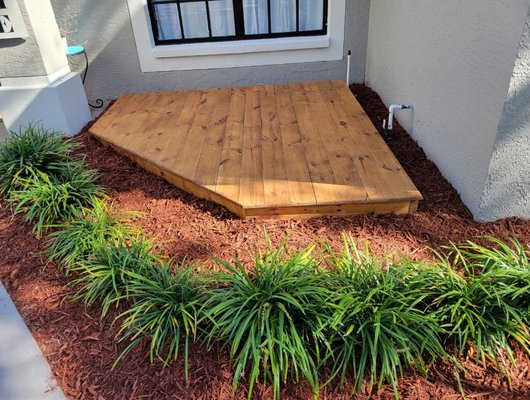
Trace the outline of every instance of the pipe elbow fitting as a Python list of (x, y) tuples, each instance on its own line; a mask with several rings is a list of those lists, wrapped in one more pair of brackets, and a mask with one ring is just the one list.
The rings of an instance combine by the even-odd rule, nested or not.
[(389, 112), (391, 112), (391, 113), (396, 110), (403, 109), (412, 109), (413, 107), (412, 105), (402, 104), (391, 104), (389, 108)]

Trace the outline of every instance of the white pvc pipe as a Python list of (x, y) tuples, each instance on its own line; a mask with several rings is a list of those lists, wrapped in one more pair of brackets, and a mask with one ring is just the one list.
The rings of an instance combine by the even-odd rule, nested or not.
[(384, 137), (387, 139), (392, 139), (393, 135), (393, 120), (394, 112), (395, 110), (404, 109), (413, 109), (412, 105), (400, 104), (392, 104), (389, 108), (389, 112), (388, 121), (384, 127), (385, 128), (384, 133)]
[(387, 130), (392, 130), (393, 128), (393, 121), (394, 111), (400, 109), (412, 109), (412, 105), (398, 104), (392, 104), (389, 108), (389, 115), (388, 119)]
[(350, 81), (350, 74), (351, 56), (351, 50), (348, 50), (347, 59), (347, 68), (346, 83), (349, 87)]

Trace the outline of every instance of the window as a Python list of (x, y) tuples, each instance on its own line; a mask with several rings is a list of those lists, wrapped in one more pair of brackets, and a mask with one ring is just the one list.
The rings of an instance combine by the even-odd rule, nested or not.
[(307, 36), (325, 35), (327, 31), (327, 0), (148, 0), (149, 13), (155, 45), (204, 42)]
[[(129, 11), (141, 72), (176, 71), (290, 64), (304, 64), (316, 62), (342, 60), (344, 56), (344, 48), (346, 13), (346, 0), (293, 0), (298, 7), (293, 8), (290, 0), (181, 0), (127, 0)], [(245, 26), (244, 4), (252, 10), (260, 9), (258, 4), (266, 4), (267, 25), (260, 21), (254, 24), (250, 20), (253, 14), (247, 12), (247, 26)], [(180, 22), (180, 13), (184, 3), (199, 3), (184, 6), (184, 12), (190, 12), (190, 6), (196, 15), (207, 16), (195, 24)], [(285, 17), (278, 22), (279, 18), (273, 13), (278, 12), (280, 5), (291, 4), (291, 10), (298, 10), (297, 17)], [(158, 19), (167, 19), (165, 36), (161, 36), (154, 30), (159, 29), (154, 12), (159, 11)], [(268, 15), (269, 1), (271, 10), (270, 31)], [(243, 37), (238, 39), (238, 22)], [(316, 30), (317, 21), (321, 21), (320, 31)], [(241, 3), (240, 13), (236, 12), (238, 3)], [(154, 11), (155, 6), (166, 6)], [(306, 18), (304, 13), (310, 14), (310, 18)], [(211, 15), (208, 24), (208, 11)], [(172, 32), (168, 26), (174, 27)]]

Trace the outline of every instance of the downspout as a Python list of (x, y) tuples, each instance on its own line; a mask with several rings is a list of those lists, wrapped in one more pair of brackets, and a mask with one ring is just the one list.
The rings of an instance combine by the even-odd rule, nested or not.
[(392, 139), (393, 135), (393, 122), (394, 112), (395, 110), (406, 109), (413, 109), (413, 105), (399, 104), (394, 104), (390, 105), (389, 109), (388, 124), (385, 119), (383, 121), (384, 135), (385, 139)]

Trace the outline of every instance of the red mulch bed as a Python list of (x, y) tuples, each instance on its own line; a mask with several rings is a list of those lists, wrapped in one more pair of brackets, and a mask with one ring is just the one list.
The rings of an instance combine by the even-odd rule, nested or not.
[[(144, 171), (133, 163), (100, 144), (85, 132), (80, 135), (88, 163), (102, 172), (101, 183), (109, 188), (109, 193), (116, 208), (143, 211), (141, 223), (147, 234), (156, 237), (162, 252), (177, 259), (186, 257), (208, 262), (213, 256), (228, 259), (236, 257), (248, 263), (257, 246), (263, 247), (265, 229), (274, 244), (278, 244), (288, 233), (290, 249), (300, 249), (323, 238), (340, 248), (342, 232), (349, 232), (361, 241), (368, 241), (371, 249), (376, 255), (403, 254), (416, 259), (432, 259), (430, 248), (437, 249), (452, 242), (462, 242), (469, 239), (480, 240), (479, 236), (490, 235), (503, 239), (513, 237), (530, 244), (530, 221), (513, 217), (492, 223), (475, 223), (457, 193), (418, 146), (400, 127), (396, 125), (393, 139), (389, 145), (424, 197), (415, 215), (362, 216), (345, 218), (325, 217), (312, 219), (270, 220), (240, 220), (220, 206), (194, 197)], [(115, 341), (117, 328), (111, 324), (112, 316), (100, 322), (98, 308), (85, 309), (82, 305), (62, 300), (74, 290), (67, 287), (68, 281), (51, 265), (46, 267), (44, 259), (37, 254), (44, 249), (44, 242), (34, 238), (29, 227), (18, 218), (12, 218), (4, 206), (0, 211), (0, 278), (11, 295), (48, 360), (59, 383), (68, 397), (78, 399), (232, 399), (231, 384), (232, 374), (226, 355), (218, 349), (208, 351), (199, 347), (193, 350), (190, 368), (191, 380), (188, 384), (184, 380), (182, 362), (176, 362), (168, 368), (148, 362), (146, 349), (137, 349), (112, 372), (111, 365), (123, 346)], [(463, 379), (466, 392), (472, 399), (530, 399), (530, 360), (519, 351), (511, 389), (499, 378), (491, 367), (483, 368), (466, 361), (470, 374)], [(399, 384), (401, 399), (460, 399), (451, 368), (441, 366), (433, 369), (428, 379), (409, 372)], [(380, 126), (388, 112), (377, 95), (365, 86), (353, 85), (352, 90), (376, 126)], [(310, 391), (306, 384), (289, 384), (282, 392), (284, 399), (310, 399)], [(351, 387), (343, 389), (330, 385), (322, 390), (321, 399), (351, 399)], [(393, 399), (391, 387), (384, 386), (377, 394), (368, 397), (366, 387), (359, 399)], [(254, 398), (270, 399), (272, 391), (269, 387), (258, 385)], [(235, 395), (236, 399), (246, 399), (246, 390), (241, 386)]]

